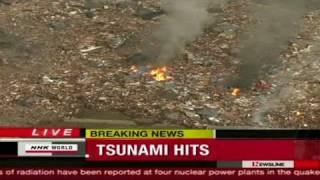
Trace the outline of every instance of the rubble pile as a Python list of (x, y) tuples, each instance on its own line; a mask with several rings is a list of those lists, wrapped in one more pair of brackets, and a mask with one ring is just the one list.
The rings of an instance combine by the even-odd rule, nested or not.
[(241, 45), (238, 36), (252, 20), (246, 8), (248, 0), (233, 1), (218, 6), (214, 3), (207, 9), (212, 19), (205, 28), (201, 36), (187, 46), (183, 53), (165, 65), (142, 63), (138, 64), (132, 58), (135, 54), (141, 61), (143, 55), (136, 54), (145, 44), (145, 40), (158, 28), (160, 19), (168, 15), (161, 7), (162, 0), (53, 0), (49, 2), (38, 0), (31, 1), (0, 1), (0, 125), (51, 125), (61, 125), (84, 126), (97, 124), (108, 127), (112, 126), (173, 127), (205, 128), (214, 127), (249, 127), (288, 128), (319, 128), (320, 106), (320, 60), (317, 55), (320, 48), (320, 15), (318, 11), (311, 11), (305, 19), (305, 28), (297, 38), (293, 39), (286, 52), (281, 55), (280, 65), (263, 74), (251, 89), (245, 90), (238, 87), (230, 87), (225, 83), (227, 78), (237, 71), (236, 67), (241, 62), (235, 56)]

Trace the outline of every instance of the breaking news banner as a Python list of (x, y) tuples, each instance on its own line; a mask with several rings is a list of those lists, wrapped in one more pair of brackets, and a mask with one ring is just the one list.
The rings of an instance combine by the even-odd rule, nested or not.
[(126, 179), (130, 178), (151, 179), (173, 178), (178, 179), (234, 179), (278, 179), (318, 179), (320, 175), (320, 130), (220, 130), (208, 129), (204, 130), (172, 129), (95, 129), (73, 128), (0, 128), (0, 179), (39, 179), (43, 178), (50, 179), (68, 179), (72, 178), (79, 179), (93, 178), (98, 179)]

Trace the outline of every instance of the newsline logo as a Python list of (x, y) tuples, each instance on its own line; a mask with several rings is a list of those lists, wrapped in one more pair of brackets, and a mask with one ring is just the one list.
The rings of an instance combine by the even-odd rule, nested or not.
[(294, 168), (294, 161), (243, 161), (242, 163), (242, 167), (245, 168)]

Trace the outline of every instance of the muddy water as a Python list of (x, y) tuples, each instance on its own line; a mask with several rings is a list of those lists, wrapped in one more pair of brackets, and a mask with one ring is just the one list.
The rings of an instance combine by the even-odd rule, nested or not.
[(110, 109), (102, 111), (99, 111), (87, 109), (82, 109), (75, 118), (69, 120), (65, 120), (65, 123), (70, 124), (81, 124), (81, 126), (88, 127), (88, 126), (101, 127), (101, 126), (106, 127), (118, 127), (116, 128), (125, 127), (131, 127), (136, 126), (136, 123), (132, 120), (126, 115), (120, 111)]
[(123, 113), (119, 111), (113, 110), (110, 109), (99, 112), (94, 110), (86, 109), (84, 109), (80, 111), (80, 112), (77, 116), (77, 118), (84, 119), (92, 119), (105, 120), (112, 119), (125, 120), (129, 120), (130, 118)]
[(10, 58), (10, 62), (8, 61), (2, 63), (7, 63), (11, 65), (17, 64), (18, 63), (22, 63), (22, 61), (30, 56), (32, 52), (32, 49), (18, 37), (12, 34), (7, 32), (4, 30), (0, 28), (0, 46), (1, 54), (8, 58), (6, 59)]
[(181, 126), (165, 122), (159, 122), (151, 124), (144, 124), (138, 123), (132, 118), (120, 111), (108, 109), (110, 110), (101, 111), (101, 112), (93, 110), (86, 109), (82, 109), (82, 111), (76, 117), (71, 119), (67, 119), (63, 121), (58, 123), (54, 123), (51, 121), (42, 121), (39, 125), (51, 127), (74, 127), (97, 128), (181, 128)]

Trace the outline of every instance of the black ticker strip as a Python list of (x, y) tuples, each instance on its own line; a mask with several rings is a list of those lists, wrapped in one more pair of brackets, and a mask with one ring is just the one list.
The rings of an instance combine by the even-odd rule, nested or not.
[(0, 167), (120, 167), (177, 167), (209, 167), (216, 168), (217, 164), (215, 161), (211, 162), (201, 162), (187, 161), (189, 162), (176, 161), (172, 162), (168, 161), (157, 161), (143, 162), (145, 161), (136, 162), (132, 161), (128, 162), (124, 162), (116, 161), (118, 162), (106, 161), (86, 161), (85, 158), (63, 158), (55, 157), (51, 158), (31, 157), (22, 157), (24, 158), (18, 157), (20, 158), (0, 158)]
[(0, 156), (17, 156), (18, 152), (18, 143), (16, 142), (0, 142)]
[(85, 138), (86, 136), (86, 129), (85, 128), (81, 128), (80, 131), (80, 137), (81, 137)]

